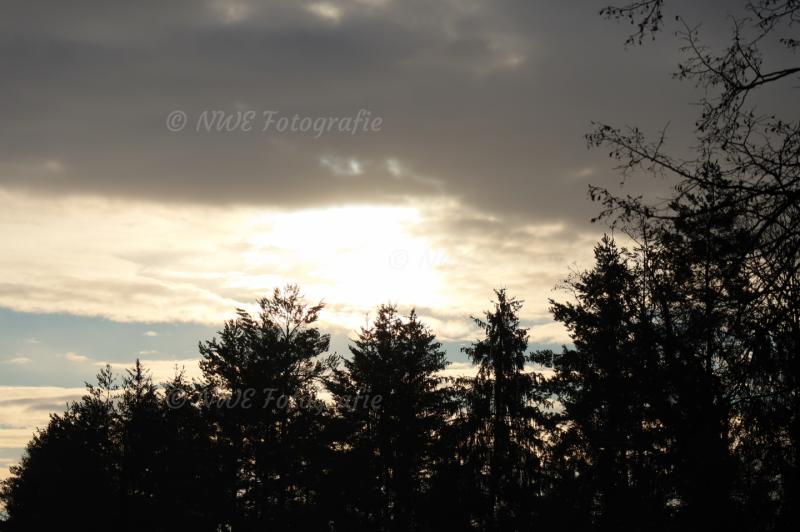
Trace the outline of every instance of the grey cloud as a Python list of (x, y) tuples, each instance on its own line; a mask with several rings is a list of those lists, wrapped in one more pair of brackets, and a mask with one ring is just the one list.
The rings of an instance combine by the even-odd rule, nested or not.
[[(324, 20), (305, 9), (312, 2), (282, 1), (63, 2), (7, 2), (0, 27), (0, 186), (48, 194), (96, 194), (181, 202), (306, 206), (446, 195), (487, 212), (532, 220), (587, 221), (592, 211), (585, 199), (586, 183), (612, 185), (618, 181), (603, 153), (587, 152), (582, 138), (591, 119), (642, 124), (654, 130), (669, 120), (691, 122), (691, 89), (669, 80), (677, 44), (667, 37), (645, 49), (623, 50), (621, 43), (627, 29), (599, 19), (595, 2), (554, 3), (525, 0), (408, 0), (400, 1), (330, 0), (342, 11), (339, 21)], [(355, 135), (247, 134), (168, 132), (164, 122), (169, 111), (179, 108), (193, 117), (208, 109), (279, 110), (283, 115), (348, 116), (365, 107), (384, 119), (381, 132)], [(325, 156), (363, 162), (363, 173), (344, 180), (319, 161)], [(399, 179), (386, 163), (392, 159), (425, 179)], [(643, 180), (633, 185), (645, 191), (663, 188), (666, 184)], [(676, 131), (679, 146), (686, 131)]]

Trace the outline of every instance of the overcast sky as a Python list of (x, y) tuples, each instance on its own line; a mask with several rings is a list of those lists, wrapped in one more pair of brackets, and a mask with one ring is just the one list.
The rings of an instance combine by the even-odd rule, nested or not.
[[(445, 343), (456, 368), (466, 367), (458, 348), (476, 335), (467, 317), (488, 308), (492, 288), (503, 286), (526, 301), (524, 315), (534, 345), (557, 345), (569, 340), (547, 314), (548, 298), (561, 296), (552, 290), (570, 271), (589, 265), (593, 244), (606, 228), (588, 223), (598, 208), (586, 199), (589, 183), (619, 189), (620, 178), (603, 151), (588, 151), (584, 138), (593, 121), (638, 125), (653, 134), (669, 123), (668, 145), (679, 152), (689, 146), (698, 90), (670, 78), (679, 58), (674, 14), (703, 24), (703, 37), (710, 45), (725, 42), (730, 1), (667, 2), (665, 29), (653, 43), (625, 48), (629, 25), (602, 20), (597, 12), (606, 2), (511, 0), (169, 0), (112, 1), (4, 0), (0, 14), (0, 465), (14, 461), (35, 423), (42, 423), (107, 361), (119, 369), (140, 356), (162, 379), (176, 363), (194, 367), (198, 340), (209, 339), (234, 310), (288, 282), (298, 282), (309, 297), (329, 304), (322, 321), (340, 352), (377, 303), (396, 302), (405, 313), (414, 305)], [(275, 123), (264, 132), (265, 116), (352, 119), (362, 109), (379, 120), (378, 128), (348, 132), (278, 131)], [(196, 130), (205, 110), (257, 117), (251, 131)], [(662, 195), (670, 183), (634, 175), (623, 192)], [(171, 122), (177, 112), (186, 124)]]

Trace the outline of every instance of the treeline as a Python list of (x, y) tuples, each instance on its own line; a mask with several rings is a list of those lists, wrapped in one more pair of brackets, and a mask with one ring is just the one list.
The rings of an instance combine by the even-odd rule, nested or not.
[(797, 524), (798, 358), (800, 299), (792, 297), (758, 306), (749, 274), (740, 270), (741, 231), (723, 215), (708, 223), (675, 227), (673, 232), (648, 230), (646, 243), (626, 251), (606, 237), (596, 246), (594, 267), (567, 280), (571, 302), (552, 304), (553, 317), (567, 327), (575, 344), (558, 352), (528, 350), (528, 331), (519, 324), (521, 302), (499, 289), (493, 307), (474, 321), (482, 335), (464, 350), (476, 367), (476, 377), (444, 378), (441, 373), (448, 365), (440, 343), (414, 312), (402, 317), (394, 306), (380, 306), (372, 324), (358, 332), (347, 357), (327, 354), (330, 338), (315, 326), (322, 305), (309, 305), (292, 285), (260, 301), (256, 317), (240, 310), (212, 340), (200, 344), (203, 380), (190, 383), (179, 373), (160, 390), (137, 361), (117, 387), (107, 367), (84, 397), (37, 434), (0, 493), (9, 515), (4, 530), (99, 529), (148, 530), (300, 530), (383, 531), (564, 529), (569, 530), (794, 530)]

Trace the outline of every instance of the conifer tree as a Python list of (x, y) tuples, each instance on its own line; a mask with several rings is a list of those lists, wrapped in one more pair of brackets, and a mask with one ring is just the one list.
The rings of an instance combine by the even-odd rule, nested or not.
[(47, 427), (36, 434), (28, 445), (19, 465), (12, 468), (12, 476), (3, 482), (0, 497), (5, 504), (9, 519), (5, 524), (6, 530), (19, 531), (68, 529), (98, 531), (104, 530), (121, 515), (117, 421), (113, 402), (117, 387), (110, 367), (106, 366), (97, 374), (97, 385), (87, 384), (87, 394), (79, 401), (70, 405), (64, 414), (52, 414)]
[(537, 360), (545, 363), (550, 359), (554, 373), (548, 384), (558, 403), (555, 431), (551, 435), (552, 473), (557, 475), (558, 483), (550, 497), (569, 501), (573, 526), (604, 530), (654, 530), (664, 523), (668, 494), (658, 487), (665, 485), (663, 448), (667, 441), (656, 427), (663, 427), (663, 409), (669, 389), (664, 386), (666, 375), (655, 341), (653, 325), (647, 299), (642, 297), (640, 279), (631, 255), (618, 248), (612, 239), (606, 237), (595, 247), (595, 267), (569, 279), (567, 285), (576, 298), (574, 302), (558, 303), (551, 301), (554, 318), (566, 327), (574, 345), (557, 354), (547, 352), (537, 353)]
[(233, 452), (236, 482), (229, 487), (229, 498), (236, 500), (235, 524), (246, 527), (266, 526), (281, 530), (299, 527), (319, 527), (314, 519), (323, 519), (314, 511), (320, 501), (317, 490), (326, 452), (325, 441), (320, 435), (324, 427), (324, 409), (317, 399), (317, 384), (328, 366), (328, 359), (323, 356), (329, 345), (329, 336), (320, 332), (315, 326), (323, 304), (310, 305), (305, 302), (298, 287), (290, 285), (259, 301), (259, 314), (256, 318), (240, 309), (237, 318), (227, 322), (217, 338), (199, 345), (202, 356), (200, 365), (209, 387), (213, 420), (220, 430), (219, 436)]
[(361, 331), (350, 347), (352, 358), (344, 360), (327, 384), (336, 405), (343, 440), (339, 442), (342, 478), (348, 488), (347, 529), (380, 530), (421, 530), (429, 528), (430, 518), (424, 514), (432, 509), (425, 499), (437, 464), (437, 443), (445, 424), (448, 400), (443, 378), (438, 374), (447, 364), (441, 345), (413, 310), (407, 318), (402, 318), (393, 305), (381, 305), (373, 323)]
[(482, 499), (476, 518), (483, 530), (522, 530), (530, 527), (536, 511), (536, 493), (541, 487), (541, 453), (544, 445), (542, 440), (547, 420), (543, 407), (548, 406), (541, 376), (525, 367), (529, 361), (527, 329), (521, 327), (519, 317), (523, 302), (508, 295), (505, 289), (495, 291), (496, 299), (493, 310), (485, 312), (484, 318), (472, 318), (485, 336), (463, 350), (478, 367), (477, 376), (469, 383), (465, 432), (468, 436), (469, 455), (467, 462), (471, 468)]

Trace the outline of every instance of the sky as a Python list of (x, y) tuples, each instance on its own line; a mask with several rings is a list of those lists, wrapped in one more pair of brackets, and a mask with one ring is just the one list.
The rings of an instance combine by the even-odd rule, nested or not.
[[(531, 348), (569, 343), (566, 332), (549, 318), (548, 299), (566, 296), (556, 288), (569, 273), (590, 265), (593, 245), (607, 228), (589, 221), (599, 209), (587, 199), (588, 184), (660, 198), (670, 182), (634, 176), (623, 185), (606, 152), (587, 150), (585, 138), (593, 121), (640, 126), (648, 134), (668, 126), (668, 144), (679, 152), (689, 147), (699, 91), (670, 77), (679, 59), (674, 13), (703, 23), (707, 43), (725, 42), (729, 2), (671, 2), (665, 14), (666, 28), (656, 41), (625, 48), (629, 25), (602, 20), (598, 12), (605, 2), (513, 0), (223, 0), (119, 1), (4, 0), (0, 24), (0, 479), (37, 426), (80, 395), (84, 384), (107, 362), (118, 372), (140, 357), (158, 381), (168, 378), (177, 366), (197, 375), (198, 341), (211, 339), (237, 307), (252, 309), (256, 299), (287, 283), (298, 283), (309, 300), (326, 302), (320, 326), (332, 335), (332, 349), (340, 353), (379, 303), (396, 303), (404, 313), (414, 307), (444, 343), (455, 372), (469, 368), (459, 349), (478, 334), (468, 317), (489, 308), (493, 288), (504, 287), (525, 302), (522, 318), (530, 328)], [(281, 125), (280, 118), (353, 124), (360, 111), (370, 126), (313, 130)], [(208, 120), (215, 112), (231, 118), (226, 127)]]

